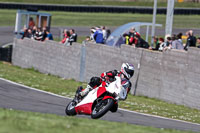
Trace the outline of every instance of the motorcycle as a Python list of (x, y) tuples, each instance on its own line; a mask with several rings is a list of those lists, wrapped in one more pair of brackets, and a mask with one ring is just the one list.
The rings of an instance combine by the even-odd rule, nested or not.
[(66, 113), (66, 115), (73, 116), (79, 114), (91, 115), (91, 118), (96, 119), (101, 117), (107, 113), (108, 111), (115, 112), (117, 111), (118, 107), (118, 102), (120, 99), (124, 99), (126, 96), (127, 91), (126, 90), (126, 85), (123, 83), (126, 83), (125, 79), (121, 80), (121, 78), (117, 76), (116, 76), (114, 81), (113, 82), (108, 84), (106, 81), (103, 81), (101, 85), (98, 87), (92, 90), (80, 101), (78, 100), (76, 96), (75, 97), (67, 106), (65, 111)]

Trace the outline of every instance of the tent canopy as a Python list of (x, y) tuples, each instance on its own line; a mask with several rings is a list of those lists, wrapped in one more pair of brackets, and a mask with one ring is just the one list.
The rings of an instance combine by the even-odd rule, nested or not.
[[(111, 34), (106, 41), (106, 44), (110, 46), (115, 46), (120, 47), (122, 43), (123, 45), (124, 43), (124, 41), (123, 34), (126, 33), (133, 27), (137, 30), (136, 31), (140, 32), (140, 27), (143, 26), (147, 26), (146, 37), (146, 41), (148, 41), (148, 38), (149, 26), (152, 26), (152, 23), (140, 22), (131, 22), (126, 24), (125, 24), (119, 27), (113, 32)], [(154, 26), (162, 27), (162, 24), (157, 24)]]

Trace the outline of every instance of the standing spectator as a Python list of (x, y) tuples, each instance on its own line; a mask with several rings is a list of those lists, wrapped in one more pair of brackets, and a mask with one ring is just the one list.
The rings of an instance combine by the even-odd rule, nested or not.
[(46, 35), (47, 35), (45, 39), (46, 40), (53, 40), (53, 36), (47, 29), (46, 31)]
[(137, 34), (137, 37), (141, 38), (139, 37), (141, 37), (139, 33), (139, 32), (136, 31), (134, 27), (132, 27), (129, 31), (129, 45), (132, 45), (137, 44), (137, 40), (134, 39), (134, 38)]
[(95, 34), (96, 30), (93, 26), (90, 30), (90, 39), (91, 41), (95, 41), (94, 36), (94, 32)]
[(30, 17), (29, 20), (29, 27), (27, 28), (33, 29), (33, 28), (35, 25), (35, 23), (32, 17)]
[(197, 44), (198, 44), (197, 48), (200, 48), (200, 37), (198, 37), (197, 40)]
[(179, 33), (177, 36), (179, 42), (183, 45), (182, 37), (182, 33)]
[(184, 50), (184, 48), (181, 42), (177, 40), (179, 39), (176, 37), (178, 36), (174, 35), (172, 37), (172, 49)]
[(42, 30), (42, 37), (41, 41), (44, 41), (46, 39), (47, 35), (46, 30), (47, 32), (47, 28), (45, 27), (43, 27)]
[(111, 30), (109, 29), (106, 30), (107, 34), (107, 38), (110, 36), (111, 32)]
[(154, 38), (155, 48), (152, 48), (152, 50), (159, 50), (160, 45), (159, 40), (157, 36), (154, 36)]
[(76, 34), (74, 29), (72, 29), (71, 28), (70, 33), (69, 42), (71, 46), (73, 42), (77, 42), (77, 34)]
[(159, 38), (159, 42), (160, 46), (159, 44), (159, 49), (157, 50), (162, 51), (163, 51), (166, 46), (166, 43), (164, 42), (164, 38)]
[(143, 39), (139, 36), (137, 34), (136, 36), (135, 34), (134, 39), (137, 40), (137, 44), (136, 42), (135, 47), (145, 48), (148, 49), (149, 48), (149, 44)]
[(63, 38), (60, 42), (60, 43), (65, 44), (65, 45), (69, 43), (70, 32), (66, 29), (63, 31)]
[(123, 36), (125, 40), (125, 44), (129, 45), (129, 35), (126, 33), (124, 33)]
[(103, 38), (104, 44), (107, 39), (107, 33), (106, 28), (107, 27), (103, 26), (101, 28), (103, 34)]
[(103, 34), (102, 30), (98, 27), (96, 27), (96, 31), (93, 36), (96, 42), (96, 43), (100, 43), (103, 44), (104, 43)]
[(186, 50), (188, 50), (189, 47), (196, 47), (196, 38), (193, 34), (193, 31), (192, 30), (188, 30), (190, 31), (186, 32), (187, 40), (186, 44), (184, 48)]
[(171, 49), (172, 47), (172, 40), (170, 36), (166, 36), (166, 45), (164, 49), (165, 50)]

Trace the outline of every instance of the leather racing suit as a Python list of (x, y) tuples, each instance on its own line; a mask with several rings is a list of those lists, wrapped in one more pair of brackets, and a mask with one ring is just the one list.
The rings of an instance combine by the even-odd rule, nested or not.
[(83, 89), (79, 87), (77, 91), (77, 93), (81, 95), (82, 97), (86, 96), (89, 92), (90, 91), (101, 85), (102, 81), (107, 81), (105, 82), (110, 83), (114, 81), (115, 81), (115, 76), (117, 76), (121, 77), (122, 85), (127, 91), (126, 94), (126, 96), (124, 97), (125, 98), (120, 100), (124, 100), (126, 99), (128, 94), (130, 90), (132, 85), (130, 81), (126, 78), (124, 77), (122, 72), (115, 70), (112, 71), (110, 71), (102, 73), (100, 77), (93, 77), (91, 78), (89, 84), (88, 82), (88, 86), (84, 89)]

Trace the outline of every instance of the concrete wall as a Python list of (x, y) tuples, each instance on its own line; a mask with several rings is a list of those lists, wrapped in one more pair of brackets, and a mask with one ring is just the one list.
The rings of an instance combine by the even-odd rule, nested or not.
[(200, 109), (200, 75), (200, 49), (192, 48), (187, 52), (174, 51), (158, 52), (135, 48), (125, 45), (120, 48), (115, 48), (103, 45), (87, 44), (85, 46), (75, 43), (71, 46), (63, 46), (60, 44), (52, 41), (40, 42), (28, 39), (20, 40), (15, 39), (14, 41), (15, 45), (13, 51), (13, 56), (12, 58), (13, 64), (25, 68), (29, 68), (33, 67), (41, 72), (60, 76), (66, 78), (72, 78), (80, 81), (84, 81), (88, 82), (92, 76), (99, 76), (102, 72), (117, 69), (119, 70), (122, 63), (125, 62), (133, 63), (136, 69), (134, 77), (131, 80), (133, 84), (132, 94), (136, 92), (136, 95), (141, 95), (161, 99), (170, 102)]

